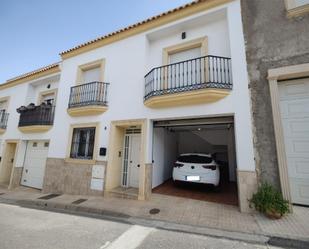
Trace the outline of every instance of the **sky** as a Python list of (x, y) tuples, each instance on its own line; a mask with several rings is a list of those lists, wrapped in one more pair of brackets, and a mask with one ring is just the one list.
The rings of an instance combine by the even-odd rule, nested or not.
[(59, 53), (82, 43), (119, 29), (165, 11), (192, 1), (193, 0), (0, 0), (0, 84), (11, 78), (61, 60)]

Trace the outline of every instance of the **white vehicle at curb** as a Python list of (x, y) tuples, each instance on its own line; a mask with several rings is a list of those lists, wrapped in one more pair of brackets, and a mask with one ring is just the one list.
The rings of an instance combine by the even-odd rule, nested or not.
[(218, 187), (220, 180), (220, 171), (219, 166), (216, 162), (211, 154), (189, 153), (181, 154), (178, 158), (174, 165), (173, 172), (173, 181), (194, 182), (207, 184), (211, 184)]

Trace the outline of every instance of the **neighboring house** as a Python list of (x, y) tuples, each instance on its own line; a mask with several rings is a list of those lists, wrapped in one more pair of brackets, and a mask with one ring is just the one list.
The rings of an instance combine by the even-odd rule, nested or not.
[[(91, 195), (113, 194), (142, 200), (151, 198), (152, 189), (160, 185), (170, 178), (173, 165), (178, 155), (185, 152), (216, 153), (226, 177), (222, 179), (224, 185), (232, 184), (239, 199), (240, 211), (248, 211), (248, 201), (257, 185), (251, 122), (250, 103), (244, 39), (242, 28), (240, 0), (206, 0), (191, 3), (60, 53), (63, 60), (59, 63), (9, 81), (0, 87), (0, 97), (7, 103), (3, 103), (4, 114), (9, 113), (7, 127), (3, 126), (1, 138), (2, 144), (1, 182), (11, 183), (11, 188), (19, 184), (41, 189), (45, 192)], [(27, 106), (30, 102), (39, 105), (42, 101), (47, 103), (39, 106)]]
[[(54, 110), (56, 105), (57, 91), (59, 86), (60, 74), (60, 65), (57, 63), (20, 76), (10, 80), (0, 86), (0, 97), (1, 113), (0, 118), (1, 134), (1, 156), (0, 183), (9, 185), (11, 189), (21, 184), (27, 186), (41, 189), (43, 186), (43, 182), (46, 160), (49, 149), (49, 142), (51, 139), (51, 130), (54, 120)], [(19, 110), (20, 114), (15, 110)]]
[(282, 190), (284, 197), (294, 203), (298, 204), (309, 205), (309, 0), (284, 0), (260, 1), (242, 0), (242, 10), (248, 68), (249, 75), (253, 118), (255, 155), (259, 179), (273, 184)]

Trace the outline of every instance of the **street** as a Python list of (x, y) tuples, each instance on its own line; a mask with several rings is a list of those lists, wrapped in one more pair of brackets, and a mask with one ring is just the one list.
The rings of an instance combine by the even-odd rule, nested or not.
[(135, 248), (142, 249), (156, 249), (158, 248), (167, 249), (178, 248), (176, 249), (199, 248), (212, 248), (210, 249), (235, 248), (239, 249), (246, 248), (276, 248), (274, 247), (250, 244), (243, 242), (196, 235), (192, 234), (159, 230), (155, 228), (136, 225), (131, 225), (118, 222), (79, 216), (27, 208), (0, 203), (0, 249), (13, 249), (17, 248), (30, 249), (58, 249), (62, 248), (71, 249), (106, 249), (111, 249), (120, 248), (131, 249)]

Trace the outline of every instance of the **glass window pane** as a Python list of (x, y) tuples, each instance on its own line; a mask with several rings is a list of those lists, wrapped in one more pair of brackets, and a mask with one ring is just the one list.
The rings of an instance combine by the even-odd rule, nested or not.
[(73, 133), (71, 149), (70, 157), (72, 158), (87, 159), (92, 159), (93, 155), (94, 146), (95, 134), (95, 127), (92, 127), (88, 128), (74, 128)]

